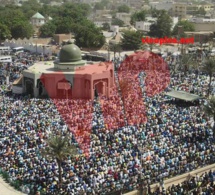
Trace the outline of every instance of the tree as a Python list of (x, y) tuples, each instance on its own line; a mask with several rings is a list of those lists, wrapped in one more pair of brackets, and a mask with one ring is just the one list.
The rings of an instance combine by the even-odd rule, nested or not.
[(51, 134), (47, 141), (47, 147), (41, 150), (42, 155), (48, 157), (46, 158), (55, 159), (58, 165), (58, 171), (59, 175), (58, 176), (59, 180), (58, 187), (60, 188), (62, 184), (62, 162), (67, 159), (68, 156), (74, 156), (77, 152), (75, 146), (71, 145), (71, 140), (69, 139), (69, 135), (63, 135), (61, 132), (59, 135), (53, 134)]
[(206, 13), (205, 9), (202, 7), (200, 7), (196, 13), (198, 15), (203, 15), (203, 17)]
[(133, 13), (131, 16), (131, 22), (130, 20), (131, 25), (135, 25), (135, 22), (138, 21), (144, 21), (146, 16), (146, 12), (143, 10), (141, 10), (141, 11)]
[(11, 33), (8, 27), (4, 24), (1, 24), (0, 22), (0, 40), (10, 39), (11, 37)]
[(183, 69), (185, 76), (187, 72), (188, 71), (191, 65), (192, 67), (195, 62), (192, 55), (186, 54), (182, 54), (180, 57), (180, 63), (182, 69)]
[(57, 28), (54, 23), (49, 21), (50, 22), (48, 22), (41, 27), (40, 30), (40, 36), (45, 38), (46, 37), (52, 37), (55, 33)]
[(142, 44), (141, 39), (143, 35), (143, 33), (139, 31), (133, 31), (127, 30), (123, 32), (123, 37), (121, 41), (121, 45), (122, 49), (127, 50), (136, 50), (140, 48), (141, 44)]
[(162, 12), (162, 10), (158, 10), (155, 8), (151, 8), (149, 11), (149, 12), (151, 15), (151, 16), (156, 18), (159, 17)]
[(110, 24), (115, 25), (119, 25), (117, 26), (122, 27), (124, 24), (125, 23), (121, 20), (117, 18), (113, 18), (112, 21), (112, 23)]
[(111, 44), (110, 47), (110, 51), (113, 51), (114, 53), (114, 58), (115, 60), (115, 56), (116, 52), (119, 52), (120, 53), (122, 49), (120, 44)]
[(119, 6), (118, 7), (117, 9), (119, 13), (129, 13), (130, 11), (129, 5), (128, 7), (126, 4), (124, 4)]
[(94, 23), (92, 28), (85, 26), (81, 25), (76, 25), (74, 35), (75, 33), (75, 39), (76, 44), (80, 47), (85, 47), (90, 48), (90, 47), (94, 48), (98, 48), (104, 45), (105, 41), (105, 38), (102, 33), (100, 29), (94, 26)]
[(107, 23), (103, 23), (102, 26), (102, 30), (109, 31), (110, 29), (110, 24), (106, 22)]
[(34, 15), (32, 14), (34, 14), (40, 10), (41, 8), (41, 4), (36, 0), (27, 0), (29, 1), (25, 1), (23, 2), (21, 7), (20, 7), (22, 11), (28, 20), (29, 19)]
[(171, 34), (172, 20), (170, 16), (168, 15), (166, 11), (162, 11), (160, 15), (158, 17), (157, 21), (153, 24), (150, 26), (150, 30), (149, 35), (153, 37), (156, 37), (161, 38), (166, 36), (170, 36)]
[[(178, 22), (173, 29), (172, 34), (174, 35), (178, 35), (178, 27), (181, 26), (182, 26), (184, 32), (185, 31), (191, 31), (191, 32), (195, 31), (195, 28), (193, 24), (188, 21), (182, 20)], [(184, 34), (183, 32), (182, 34)]]
[(34, 31), (32, 26), (28, 21), (27, 23), (23, 21), (20, 22), (16, 24), (12, 27), (11, 32), (12, 37), (16, 39), (20, 38), (24, 39), (22, 38), (27, 38), (29, 39), (34, 33)]
[(22, 11), (18, 8), (14, 8), (10, 9), (8, 6), (8, 8), (4, 8), (6, 9), (0, 12), (1, 21), (1, 24), (7, 26), (7, 27), (10, 32), (10, 36), (11, 34), (12, 38), (30, 38), (33, 34), (33, 27), (29, 22)]
[(211, 87), (212, 78), (215, 71), (215, 62), (214, 58), (209, 58), (205, 63), (203, 67), (203, 71), (207, 73), (209, 76), (208, 92), (207, 96), (208, 94), (208, 96), (210, 95)]
[(214, 123), (213, 128), (213, 136), (215, 139), (215, 98), (214, 96), (210, 98), (207, 103), (204, 107), (204, 111), (206, 115), (214, 117), (213, 118)]
[(97, 2), (94, 7), (94, 10), (103, 10), (105, 7), (106, 9), (109, 3), (109, 1), (107, 0), (102, 0), (101, 2)]

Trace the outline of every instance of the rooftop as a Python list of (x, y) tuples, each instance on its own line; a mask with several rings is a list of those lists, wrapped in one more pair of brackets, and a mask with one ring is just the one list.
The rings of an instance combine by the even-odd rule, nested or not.
[(98, 74), (111, 70), (112, 66), (112, 64), (110, 61), (109, 63), (105, 62), (98, 62), (94, 64), (87, 64), (84, 66), (76, 67), (75, 71), (70, 71), (64, 70), (66, 71), (59, 70), (54, 68), (54, 64), (53, 61), (41, 61), (34, 64), (34, 65), (30, 67), (26, 70), (24, 70), (24, 72), (32, 74), (41, 74), (43, 73), (54, 74), (52, 73), (59, 74), (57, 73), (62, 74), (62, 72), (66, 72), (66, 74), (74, 74), (75, 72), (79, 74)]
[(200, 97), (200, 96), (194, 94), (188, 93), (184, 91), (177, 91), (173, 90), (171, 91), (166, 93), (166, 95), (174, 98), (183, 100), (188, 101), (194, 101), (201, 98)]
[(45, 19), (45, 17), (43, 16), (38, 12), (31, 17), (31, 18), (40, 19)]

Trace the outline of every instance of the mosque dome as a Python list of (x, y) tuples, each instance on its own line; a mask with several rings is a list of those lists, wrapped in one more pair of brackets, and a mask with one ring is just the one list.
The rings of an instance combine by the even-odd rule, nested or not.
[(79, 47), (72, 43), (72, 41), (68, 41), (61, 49), (59, 55), (59, 61), (62, 62), (67, 62), (65, 63), (72, 62), (77, 62), (82, 60), (81, 51)]

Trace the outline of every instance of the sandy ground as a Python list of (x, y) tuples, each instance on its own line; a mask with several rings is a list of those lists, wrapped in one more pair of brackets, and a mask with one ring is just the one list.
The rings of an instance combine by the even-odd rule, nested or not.
[(0, 177), (0, 195), (24, 195), (24, 194), (16, 190), (4, 181), (2, 177)]

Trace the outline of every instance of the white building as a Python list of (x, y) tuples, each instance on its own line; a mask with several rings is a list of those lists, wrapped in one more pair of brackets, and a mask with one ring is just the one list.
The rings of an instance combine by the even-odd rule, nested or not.
[(38, 12), (32, 16), (31, 19), (31, 24), (34, 26), (41, 26), (45, 24), (46, 20), (46, 18)]
[(173, 29), (178, 22), (179, 21), (178, 17), (172, 17), (173, 24), (172, 25), (172, 31)]
[[(146, 21), (139, 21), (135, 23), (135, 27), (138, 31), (139, 30), (146, 32), (149, 32), (150, 30), (150, 28), (151, 24), (152, 24), (157, 21), (157, 18), (150, 17), (146, 17)], [(173, 22), (172, 26), (172, 30), (174, 27), (178, 22), (178, 17), (172, 17)]]
[(195, 23), (209, 23), (213, 22), (214, 23), (215, 22), (215, 18), (208, 19), (206, 18), (190, 18), (189, 21)]
[(130, 25), (131, 15), (132, 14), (126, 13), (116, 13), (116, 18), (117, 18), (123, 21), (125, 25)]
[(174, 2), (172, 1), (166, 1), (164, 2), (149, 2), (149, 6), (152, 8), (154, 8), (158, 10), (164, 10), (169, 11), (173, 6)]
[(150, 27), (152, 23), (152, 22), (138, 21), (135, 23), (135, 27), (138, 31), (139, 30), (146, 32), (149, 32), (150, 31)]

